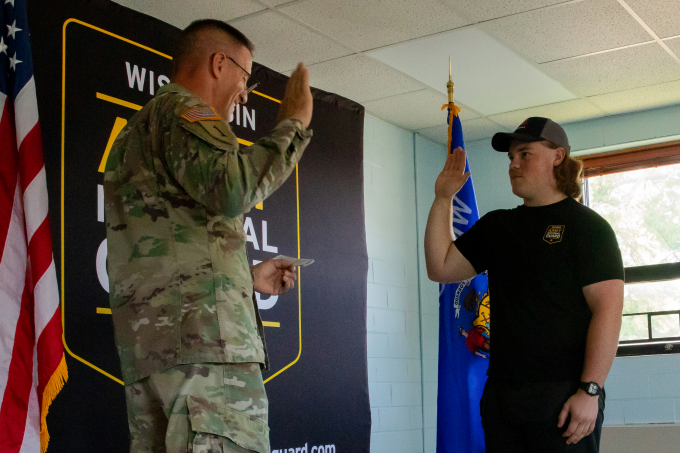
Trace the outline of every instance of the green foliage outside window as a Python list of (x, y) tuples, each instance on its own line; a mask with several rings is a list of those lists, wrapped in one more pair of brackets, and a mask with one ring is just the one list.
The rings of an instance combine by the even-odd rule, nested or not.
[[(588, 205), (606, 219), (615, 231), (621, 250), (625, 267), (680, 262), (680, 164), (638, 170), (590, 178), (588, 182), (589, 196)], [(680, 280), (662, 282), (630, 284), (625, 286), (624, 305), (624, 314), (680, 310)], [(677, 314), (652, 316), (652, 338), (680, 336), (680, 318)], [(648, 321), (646, 316), (624, 317), (620, 338), (621, 341), (648, 338)]]

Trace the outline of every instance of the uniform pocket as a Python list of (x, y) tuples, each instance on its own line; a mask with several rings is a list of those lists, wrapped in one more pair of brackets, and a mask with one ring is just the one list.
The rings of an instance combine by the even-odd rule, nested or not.
[(213, 434), (227, 438), (242, 447), (260, 453), (269, 453), (270, 449), (269, 438), (269, 427), (259, 418), (208, 401), (200, 397), (188, 396), (187, 401), (191, 426), (193, 431)]

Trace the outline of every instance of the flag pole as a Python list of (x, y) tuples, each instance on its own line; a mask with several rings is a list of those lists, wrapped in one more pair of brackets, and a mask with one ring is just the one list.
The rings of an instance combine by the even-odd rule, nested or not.
[(446, 84), (448, 96), (448, 103), (453, 105), (454, 101), (454, 84), (452, 80), (451, 63), (451, 58), (449, 55), (449, 79), (447, 83)]
[(451, 58), (449, 55), (449, 79), (446, 84), (448, 97), (448, 103), (442, 106), (442, 110), (448, 108), (448, 139), (447, 154), (452, 152), (451, 146), (453, 130), (452, 131), (453, 123), (453, 118), (459, 114), (460, 110), (454, 103), (454, 84), (452, 80), (451, 62)]

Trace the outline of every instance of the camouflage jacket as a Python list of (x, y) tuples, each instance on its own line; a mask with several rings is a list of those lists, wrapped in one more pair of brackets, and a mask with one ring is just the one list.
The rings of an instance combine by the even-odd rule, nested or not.
[(228, 124), (222, 120), (198, 97), (177, 84), (167, 84), (141, 111), (134, 115), (116, 139), (106, 162), (104, 187), (110, 293), (116, 343), (126, 384), (179, 364), (212, 362), (219, 363), (252, 362), (266, 363), (262, 326), (253, 297), (253, 284), (246, 252), (243, 215), (283, 184), (294, 169), (311, 137), (298, 120), (284, 120), (269, 135), (242, 150)]

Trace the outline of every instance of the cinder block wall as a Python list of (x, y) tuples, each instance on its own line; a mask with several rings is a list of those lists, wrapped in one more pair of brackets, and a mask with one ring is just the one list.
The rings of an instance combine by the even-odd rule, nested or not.
[(415, 191), (413, 134), (366, 114), (365, 126), (364, 157), (366, 232), (369, 262), (368, 283), (368, 366), (369, 388), (372, 418), (371, 453), (423, 453), (423, 412), (420, 325), (418, 290), (416, 208)]
[(680, 423), (680, 354), (634, 357), (620, 357), (615, 360), (605, 385), (605, 389), (607, 393), (605, 419), (605, 425), (651, 424), (664, 423)]

